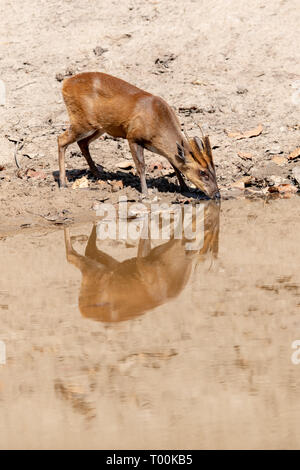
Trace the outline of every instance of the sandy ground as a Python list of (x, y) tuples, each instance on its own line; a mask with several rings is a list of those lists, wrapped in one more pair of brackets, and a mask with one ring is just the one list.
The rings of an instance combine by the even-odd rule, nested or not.
[[(86, 174), (86, 164), (76, 144), (69, 148), (67, 155), (70, 183), (67, 191), (59, 191), (55, 178), (58, 168), (56, 138), (66, 126), (67, 116), (61, 95), (61, 78), (78, 72), (96, 70), (113, 74), (165, 98), (176, 110), (182, 122), (193, 135), (200, 133), (195, 123), (199, 121), (211, 137), (220, 188), (225, 188), (246, 175), (252, 177), (252, 185), (262, 187), (274, 182), (274, 175), (281, 181), (291, 177), (291, 171), (298, 161), (276, 164), (271, 160), (277, 155), (285, 157), (300, 144), (299, 116), (299, 78), (300, 9), (298, 0), (254, 1), (250, 3), (235, 0), (191, 1), (186, 2), (126, 0), (108, 2), (92, 0), (41, 1), (29, 0), (14, 2), (2, 0), (0, 8), (2, 42), (0, 58), (1, 78), (6, 89), (6, 102), (0, 106), (0, 164), (5, 167), (0, 173), (0, 224), (3, 230), (24, 225), (48, 224), (44, 218), (63, 219), (67, 216), (73, 220), (89, 215), (94, 202), (107, 198), (114, 201), (121, 193), (137, 200), (139, 183), (134, 170), (117, 170), (118, 162), (131, 157), (126, 142), (106, 138), (93, 144), (92, 153), (97, 163), (102, 164), (107, 172), (104, 183), (89, 180), (89, 189), (72, 190), (72, 181)], [(181, 199), (175, 177), (167, 168), (153, 169), (153, 154), (148, 154), (148, 180), (154, 191), (167, 200)], [(225, 131), (247, 131), (260, 125), (264, 128), (258, 137), (237, 140), (229, 137)], [(113, 182), (121, 180), (125, 187), (116, 192)], [(242, 159), (237, 152), (251, 153), (252, 159)], [(18, 141), (17, 159), (21, 168), (17, 168), (13, 159)], [(43, 173), (28, 173), (29, 168)]]
[[(32, 0), (0, 1), (0, 245), (1, 266), (6, 266), (0, 287), (1, 338), (7, 345), (7, 364), (0, 369), (0, 448), (192, 448), (299, 448), (299, 369), (291, 363), (291, 342), (297, 339), (299, 302), (299, 200), (255, 201), (244, 199), (245, 191), (231, 188), (241, 177), (252, 177), (247, 196), (263, 196), (268, 185), (293, 181), (292, 171), (300, 162), (286, 158), (300, 145), (300, 68), (300, 8), (298, 0), (254, 0), (170, 1)], [(177, 297), (131, 321), (111, 325), (82, 318), (77, 305), (82, 273), (66, 261), (63, 231), (52, 225), (91, 221), (95, 215), (94, 206), (100, 201), (116, 202), (122, 194), (134, 201), (139, 199), (139, 183), (134, 169), (118, 170), (119, 162), (131, 159), (127, 142), (106, 137), (92, 144), (92, 154), (96, 162), (104, 166), (106, 174), (102, 182), (93, 181), (76, 143), (67, 150), (68, 188), (62, 191), (57, 188), (57, 136), (67, 127), (67, 115), (61, 95), (62, 77), (93, 70), (113, 74), (166, 99), (176, 110), (180, 120), (192, 135), (200, 134), (195, 122), (199, 122), (211, 137), (218, 179), (224, 198), (240, 198), (222, 203), (219, 257), (215, 264), (202, 267)], [(147, 152), (149, 187), (162, 201), (184, 202), (173, 173), (158, 164), (158, 158)], [(91, 223), (70, 228), (76, 249), (83, 252), (91, 229)], [(248, 131), (263, 126), (259, 136), (237, 140), (227, 133)], [(112, 244), (107, 251), (119, 258), (128, 256), (128, 248)], [(72, 189), (73, 182), (85, 175), (88, 179), (87, 189)], [(251, 158), (239, 157), (239, 153), (251, 154)]]

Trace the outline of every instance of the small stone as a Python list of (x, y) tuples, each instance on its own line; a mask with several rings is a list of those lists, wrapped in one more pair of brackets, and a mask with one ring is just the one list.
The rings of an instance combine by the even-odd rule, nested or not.
[(248, 89), (243, 87), (238, 87), (236, 92), (238, 93), (236, 94), (246, 94), (248, 91)]
[(293, 177), (298, 183), (299, 185), (300, 183), (300, 167), (298, 166), (294, 168), (293, 167), (292, 173)]
[(99, 46), (96, 46), (93, 50), (93, 51), (96, 56), (100, 56), (104, 54), (104, 53), (108, 51), (108, 49), (103, 48)]
[(275, 186), (282, 185), (282, 184), (286, 184), (287, 179), (280, 176), (274, 175), (273, 175), (268, 178), (268, 179), (271, 184)]
[(266, 153), (269, 153), (271, 155), (276, 155), (281, 154), (283, 153), (279, 145), (275, 145), (269, 149), (266, 150)]
[(64, 78), (64, 75), (61, 73), (57, 73), (55, 76), (55, 77), (58, 82), (62, 82)]
[(162, 171), (161, 169), (161, 174), (164, 176), (169, 176), (173, 174), (174, 172), (174, 170), (172, 169), (163, 169)]

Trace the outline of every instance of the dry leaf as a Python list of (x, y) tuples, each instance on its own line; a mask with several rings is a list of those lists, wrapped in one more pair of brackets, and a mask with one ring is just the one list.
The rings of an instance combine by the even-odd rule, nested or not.
[(73, 183), (72, 188), (73, 189), (80, 189), (87, 188), (89, 187), (89, 183), (88, 180), (86, 176), (82, 176), (84, 177), (78, 179)]
[(248, 138), (255, 137), (261, 134), (263, 130), (263, 126), (260, 124), (255, 128), (250, 130), (243, 133), (237, 132), (230, 132), (226, 131), (228, 137), (233, 138), (237, 140)]
[(207, 86), (207, 83), (204, 82), (200, 80), (197, 79), (191, 82), (193, 85), (203, 86)]
[(124, 185), (123, 186), (123, 181), (121, 180), (117, 181), (113, 181), (112, 184), (112, 191), (115, 192), (119, 191), (119, 190), (123, 189)]
[(37, 171), (33, 169), (28, 169), (25, 174), (26, 174), (26, 176), (30, 178), (41, 179), (45, 179), (47, 178), (46, 174), (42, 171)]
[(242, 134), (241, 134), (238, 132), (230, 132), (226, 130), (227, 136), (231, 138), (237, 138), (235, 139), (242, 138)]
[(238, 156), (243, 159), (245, 160), (249, 159), (250, 161), (253, 157), (253, 155), (251, 153), (239, 152), (238, 151)]
[(128, 170), (132, 168), (133, 167), (132, 162), (127, 160), (124, 160), (122, 161), (117, 164), (117, 168)]
[(242, 177), (239, 181), (244, 182), (246, 184), (248, 184), (252, 182), (253, 181), (253, 177), (251, 176), (246, 176)]
[(159, 161), (155, 161), (153, 162), (149, 165), (150, 172), (151, 171), (158, 170), (162, 170), (163, 168), (163, 164)]
[(245, 186), (249, 184), (253, 179), (253, 177), (251, 176), (247, 176), (243, 177), (231, 184), (233, 185), (230, 185), (234, 188), (241, 189), (241, 190), (245, 189)]
[(167, 160), (162, 157), (160, 158), (152, 158), (149, 163), (149, 169), (152, 173), (155, 170), (159, 170), (168, 169), (166, 170), (172, 169), (171, 165), (170, 164)]
[(247, 194), (254, 195), (262, 196), (266, 194), (268, 192), (268, 188), (248, 187), (250, 188), (247, 188)]
[(244, 190), (245, 188), (245, 183), (243, 181), (239, 180), (237, 181), (231, 184), (233, 185), (230, 185), (234, 188), (241, 189), (239, 190)]
[(288, 161), (285, 157), (279, 156), (275, 156), (272, 158), (272, 162), (273, 162), (278, 165), (281, 166), (285, 165), (285, 163), (286, 165)]
[(294, 185), (290, 184), (281, 184), (277, 186), (270, 186), (269, 188), (269, 192), (274, 193), (278, 193), (282, 194), (289, 193), (294, 193), (298, 192), (298, 190)]
[(296, 149), (289, 154), (288, 159), (292, 160), (293, 159), (300, 157), (300, 147)]
[(0, 171), (6, 170), (5, 169), (5, 167), (1, 165), (0, 166)]

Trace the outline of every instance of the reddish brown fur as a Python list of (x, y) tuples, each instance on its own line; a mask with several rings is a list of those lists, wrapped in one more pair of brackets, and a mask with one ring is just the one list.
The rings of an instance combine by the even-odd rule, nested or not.
[[(66, 183), (65, 166), (65, 151), (68, 145), (76, 140), (94, 175), (99, 176), (98, 170), (89, 153), (89, 144), (105, 132), (113, 136), (127, 139), (141, 182), (142, 192), (146, 194), (147, 190), (145, 175), (144, 148), (164, 156), (169, 160), (177, 174), (182, 189), (186, 189), (181, 173), (188, 177), (196, 186), (211, 196), (218, 192), (215, 175), (209, 175), (210, 181), (199, 173), (200, 169), (206, 171), (207, 166), (202, 168), (201, 161), (191, 150), (191, 146), (182, 134), (180, 124), (174, 112), (168, 104), (161, 98), (144, 91), (118, 78), (103, 73), (92, 72), (79, 74), (65, 80), (62, 92), (69, 116), (70, 126), (68, 130), (58, 137), (58, 141), (60, 176), (60, 185), (64, 187)], [(212, 164), (212, 155), (205, 155)]]

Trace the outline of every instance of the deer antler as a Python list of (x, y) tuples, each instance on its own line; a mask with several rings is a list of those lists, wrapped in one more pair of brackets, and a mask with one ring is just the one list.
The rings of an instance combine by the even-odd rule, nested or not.
[(201, 132), (203, 139), (205, 136), (203, 130), (200, 124), (198, 122), (197, 125), (199, 128)]
[(183, 127), (183, 132), (186, 138), (188, 143), (189, 143), (190, 139), (184, 126)]

